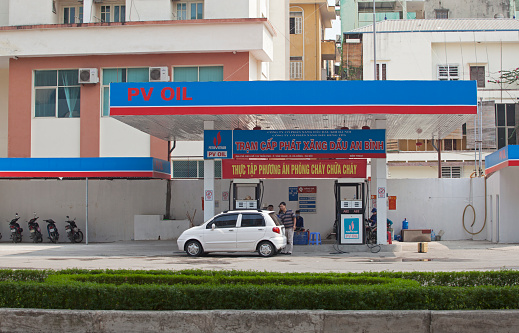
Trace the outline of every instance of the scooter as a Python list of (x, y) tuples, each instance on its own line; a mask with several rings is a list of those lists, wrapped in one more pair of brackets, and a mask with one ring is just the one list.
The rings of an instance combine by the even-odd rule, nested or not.
[(39, 225), (36, 221), (39, 217), (36, 217), (36, 213), (34, 213), (34, 218), (33, 218), (27, 222), (28, 224), (29, 229), (30, 233), (30, 237), (33, 241), (35, 243), (41, 243), (43, 240), (42, 234)]
[(14, 243), (20, 243), (22, 240), (22, 234), (23, 230), (18, 223), (19, 218), (20, 218), (18, 214), (16, 212), (15, 218), (9, 222), (11, 234), (11, 238)]
[(47, 229), (50, 241), (54, 243), (57, 243), (59, 239), (59, 233), (55, 223), (56, 222), (51, 219), (47, 219), (49, 220), (44, 220), (47, 224)]
[(67, 235), (71, 242), (80, 243), (83, 239), (83, 235), (82, 231), (78, 228), (75, 222), (75, 219), (71, 221), (69, 216), (66, 216), (68, 220), (64, 221), (69, 224), (65, 226), (65, 227), (67, 234)]

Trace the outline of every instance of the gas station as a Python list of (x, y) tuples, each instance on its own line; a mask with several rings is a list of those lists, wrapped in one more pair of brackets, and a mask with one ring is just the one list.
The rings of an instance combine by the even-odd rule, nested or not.
[[(386, 244), (387, 189), (386, 143), (388, 139), (442, 139), (477, 115), (477, 90), (475, 81), (234, 81), (220, 82), (110, 83), (110, 116), (142, 131), (166, 141), (204, 141), (204, 221), (215, 215), (215, 160), (222, 160), (222, 179), (230, 179), (228, 209), (264, 209), (264, 181), (272, 179), (333, 179), (335, 184), (324, 190), (334, 194), (334, 219), (338, 222), (337, 239), (339, 244), (364, 244), (363, 223), (372, 207), (377, 206), (378, 218), (377, 239), (378, 244)], [(312, 195), (308, 195), (299, 201), (299, 208), (311, 210)], [(374, 193), (376, 198), (370, 202), (368, 193)]]

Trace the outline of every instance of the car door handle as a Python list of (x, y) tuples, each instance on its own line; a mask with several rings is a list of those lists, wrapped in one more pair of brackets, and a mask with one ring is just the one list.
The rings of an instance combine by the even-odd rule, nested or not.
[(263, 230), (265, 229), (263, 228), (258, 228), (258, 230), (262, 231)]
[(227, 231), (234, 231), (234, 229), (230, 229)]

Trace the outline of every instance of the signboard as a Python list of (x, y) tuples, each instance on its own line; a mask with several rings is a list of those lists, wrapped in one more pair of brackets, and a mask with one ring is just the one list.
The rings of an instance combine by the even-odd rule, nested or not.
[(298, 197), (298, 206), (301, 213), (317, 213), (317, 186), (299, 186), (298, 189), (299, 196)]
[(340, 237), (339, 239), (341, 244), (363, 244), (362, 214), (341, 214)]
[[(236, 81), (214, 82), (136, 82), (110, 83), (110, 116), (143, 115), (179, 115), (244, 114), (429, 114), (477, 114), (477, 87), (475, 82), (462, 80), (456, 81), (325, 81)], [(329, 94), (332, 91), (340, 91), (349, 93)]]
[(289, 187), (289, 201), (297, 201), (298, 199), (298, 187)]
[(513, 166), (519, 166), (519, 145), (508, 145), (493, 153), (485, 157), (485, 172), (487, 175), (494, 172), (506, 167)]
[(385, 129), (376, 129), (372, 130), (287, 130), (233, 131), (233, 158), (245, 157), (252, 158), (334, 158), (338, 157), (363, 158), (382, 158), (386, 157), (385, 134)]
[(204, 130), (204, 159), (221, 159), (232, 158), (232, 131), (228, 130), (221, 131), (217, 130)]
[(385, 198), (386, 194), (385, 193), (385, 187), (378, 187), (378, 198)]
[(222, 194), (222, 201), (229, 201), (229, 191), (223, 191)]
[(367, 161), (363, 159), (359, 159), (351, 160), (345, 159), (343, 160), (305, 160), (301, 161), (289, 160), (282, 161), (278, 160), (273, 160), (269, 161), (263, 160), (222, 160), (222, 179), (249, 178), (258, 178), (262, 179), (277, 178), (291, 179), (312, 178), (366, 178)]
[(390, 196), (388, 197), (389, 201), (389, 210), (394, 210), (398, 209), (396, 207), (396, 203), (397, 197), (395, 196)]
[(205, 193), (205, 201), (213, 201), (213, 190), (206, 190)]

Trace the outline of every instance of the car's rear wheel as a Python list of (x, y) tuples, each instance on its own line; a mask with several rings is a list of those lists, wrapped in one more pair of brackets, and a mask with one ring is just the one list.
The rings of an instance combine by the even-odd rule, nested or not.
[(276, 250), (273, 244), (267, 241), (262, 241), (258, 246), (258, 252), (260, 256), (264, 257), (268, 257), (273, 256), (276, 252)]
[(185, 248), (187, 255), (192, 256), (201, 256), (203, 253), (203, 248), (199, 241), (193, 240), (191, 240), (186, 243)]

